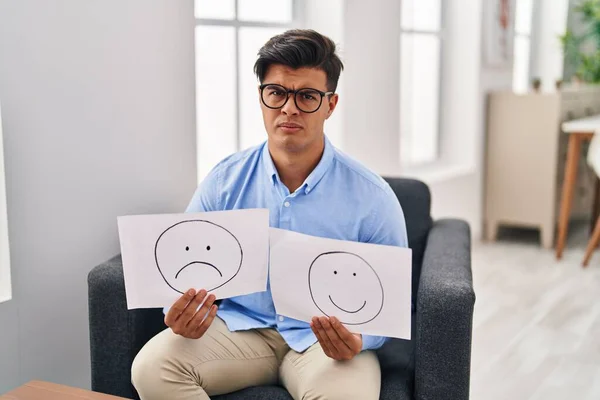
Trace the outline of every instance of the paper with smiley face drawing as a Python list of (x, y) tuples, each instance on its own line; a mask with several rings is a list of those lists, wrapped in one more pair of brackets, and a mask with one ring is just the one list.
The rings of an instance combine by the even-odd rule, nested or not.
[(308, 322), (315, 316), (335, 316), (352, 332), (373, 335), (410, 339), (411, 327), (411, 295), (412, 249), (322, 238), (270, 227), (270, 283), (276, 311), (280, 315)]
[(141, 308), (168, 307), (186, 291), (191, 288), (198, 290), (204, 289), (215, 295), (218, 299), (264, 291), (267, 287), (269, 240), (269, 214), (267, 209), (239, 210), (195, 213), (121, 216), (118, 221), (128, 309)]

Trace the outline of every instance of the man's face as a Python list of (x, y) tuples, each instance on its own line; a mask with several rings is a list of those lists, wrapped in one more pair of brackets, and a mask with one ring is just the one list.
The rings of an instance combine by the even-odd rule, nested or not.
[[(290, 152), (301, 152), (316, 145), (321, 143), (324, 123), (335, 109), (338, 99), (338, 94), (323, 96), (322, 104), (316, 112), (310, 113), (301, 111), (295, 104), (293, 94), (289, 94), (289, 98), (283, 107), (279, 109), (272, 109), (266, 106), (261, 100), (261, 94), (259, 89), (259, 100), (262, 110), (264, 123), (270, 143), (281, 149)], [(263, 83), (280, 85), (285, 88), (294, 90), (307, 88), (316, 89), (322, 92), (328, 92), (326, 84), (326, 74), (322, 69), (306, 68), (293, 69), (282, 65), (276, 64), (269, 67)]]

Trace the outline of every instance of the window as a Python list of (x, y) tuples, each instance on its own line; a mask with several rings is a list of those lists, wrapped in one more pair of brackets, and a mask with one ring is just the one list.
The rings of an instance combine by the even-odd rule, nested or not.
[(513, 90), (516, 92), (528, 92), (530, 76), (530, 49), (531, 37), (532, 15), (533, 0), (517, 0), (515, 12), (515, 29), (513, 57), (514, 57), (513, 66)]
[(297, 25), (299, 19), (295, 0), (195, 0), (196, 29), (195, 35), (196, 51), (196, 96), (198, 179), (202, 180), (214, 165), (228, 155), (267, 140), (261, 115), (258, 94), (258, 82), (253, 72), (253, 67), (259, 48), (271, 37)]
[(402, 0), (401, 5), (400, 71), (400, 161), (403, 166), (415, 166), (433, 162), (438, 158), (439, 148), (440, 105), (441, 46), (442, 10), (442, 0)]
[(8, 235), (5, 183), (3, 141), (2, 128), (1, 107), (0, 110), (0, 303), (11, 299), (11, 286), (10, 263), (10, 259)]

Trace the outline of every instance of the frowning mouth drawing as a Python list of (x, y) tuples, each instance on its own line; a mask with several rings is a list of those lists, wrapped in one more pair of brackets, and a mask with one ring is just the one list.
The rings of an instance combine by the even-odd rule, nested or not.
[(219, 269), (211, 263), (199, 261), (195, 261), (187, 264), (180, 269), (175, 276), (175, 279), (177, 279), (179, 274), (185, 269), (190, 266), (193, 265), (197, 264), (210, 266), (211, 267), (217, 271), (222, 278), (223, 275)]

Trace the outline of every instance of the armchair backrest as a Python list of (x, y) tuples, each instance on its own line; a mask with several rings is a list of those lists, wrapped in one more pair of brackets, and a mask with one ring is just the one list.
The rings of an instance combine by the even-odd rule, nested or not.
[(431, 194), (429, 188), (425, 183), (413, 179), (384, 177), (395, 193), (402, 207), (406, 223), (409, 243), (409, 247), (413, 250), (412, 271), (412, 292), (413, 304), (415, 304), (423, 257), (427, 241), (428, 235), (433, 223), (431, 215)]

